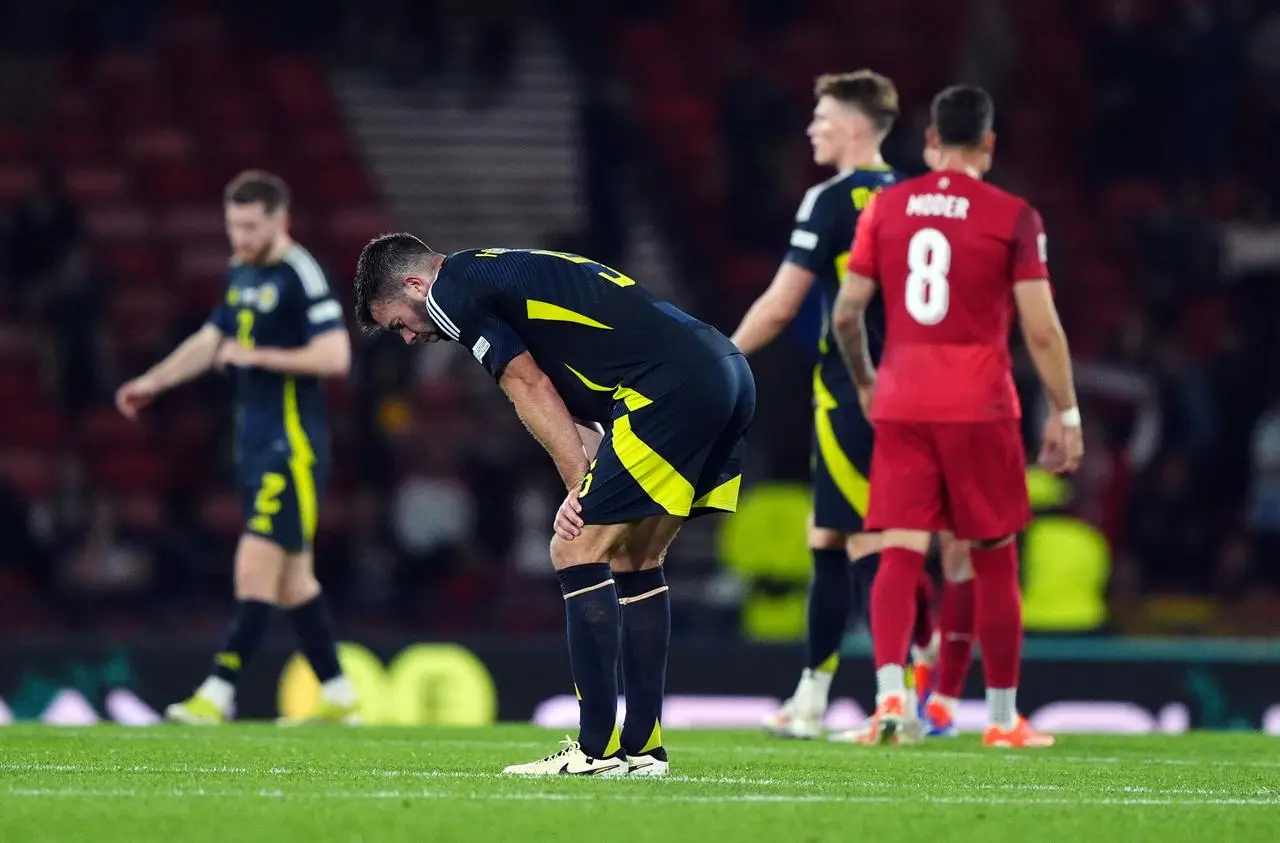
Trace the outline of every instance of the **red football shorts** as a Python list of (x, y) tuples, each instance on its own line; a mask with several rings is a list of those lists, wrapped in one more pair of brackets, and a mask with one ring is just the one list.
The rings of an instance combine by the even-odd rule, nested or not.
[(869, 511), (866, 521), (869, 530), (904, 529), (928, 531), (951, 530), (961, 539), (978, 541), (1001, 538), (1018, 532), (1030, 521), (1025, 456), (1018, 419), (980, 422), (876, 422), (871, 470)]

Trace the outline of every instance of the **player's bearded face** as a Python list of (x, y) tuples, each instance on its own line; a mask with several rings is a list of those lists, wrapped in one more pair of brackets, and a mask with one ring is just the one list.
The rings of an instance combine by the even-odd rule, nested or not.
[(226, 208), (226, 226), (228, 236), (234, 256), (243, 263), (258, 265), (265, 263), (285, 228), (285, 212), (281, 210), (268, 214), (261, 202), (243, 205), (229, 204)]
[(401, 337), (406, 344), (421, 344), (438, 341), (441, 337), (427, 314), (425, 297), (420, 298), (415, 295), (416, 290), (408, 289), (403, 295), (375, 304), (372, 309), (372, 314), (376, 322)]

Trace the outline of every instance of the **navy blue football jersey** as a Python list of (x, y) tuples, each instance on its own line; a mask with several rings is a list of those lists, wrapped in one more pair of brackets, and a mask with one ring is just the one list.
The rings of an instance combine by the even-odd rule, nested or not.
[[(858, 406), (857, 395), (831, 330), (831, 313), (839, 289), (859, 215), (876, 193), (900, 180), (901, 174), (886, 167), (863, 167), (839, 174), (807, 191), (797, 212), (795, 225), (784, 260), (813, 272), (823, 301), (822, 329), (819, 341), (819, 361), (814, 373), (815, 401), (821, 406)], [(872, 359), (878, 361), (884, 340), (885, 326), (883, 303), (878, 293), (867, 312), (866, 321)]]

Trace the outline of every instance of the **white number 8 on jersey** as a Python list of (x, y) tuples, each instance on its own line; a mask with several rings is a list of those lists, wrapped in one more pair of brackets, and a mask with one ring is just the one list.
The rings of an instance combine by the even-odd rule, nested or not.
[(944, 319), (949, 309), (949, 285), (948, 276), (951, 259), (951, 246), (943, 233), (933, 228), (924, 228), (915, 233), (909, 242), (907, 260), (909, 270), (905, 290), (905, 302), (908, 313), (918, 322), (924, 325), (936, 325)]

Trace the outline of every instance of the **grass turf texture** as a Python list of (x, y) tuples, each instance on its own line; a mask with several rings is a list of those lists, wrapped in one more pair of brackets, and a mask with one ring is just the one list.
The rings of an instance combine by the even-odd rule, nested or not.
[(522, 725), (475, 729), (282, 728), (265, 725), (135, 729), (113, 726), (76, 729), (21, 725), (0, 729), (0, 839), (5, 842), (112, 841), (366, 843), (469, 841), (596, 841), (612, 833), (629, 842), (682, 840), (755, 841), (1018, 841), (1230, 842), (1280, 841), (1280, 762), (1276, 739), (1258, 735), (1201, 733), (1174, 737), (1066, 736), (1053, 750), (1017, 753), (982, 749), (974, 735), (910, 748), (878, 749), (814, 742), (778, 742), (750, 732), (669, 732), (674, 775), (667, 779), (514, 778), (495, 774), (506, 764), (524, 762), (555, 750), (558, 734)]

